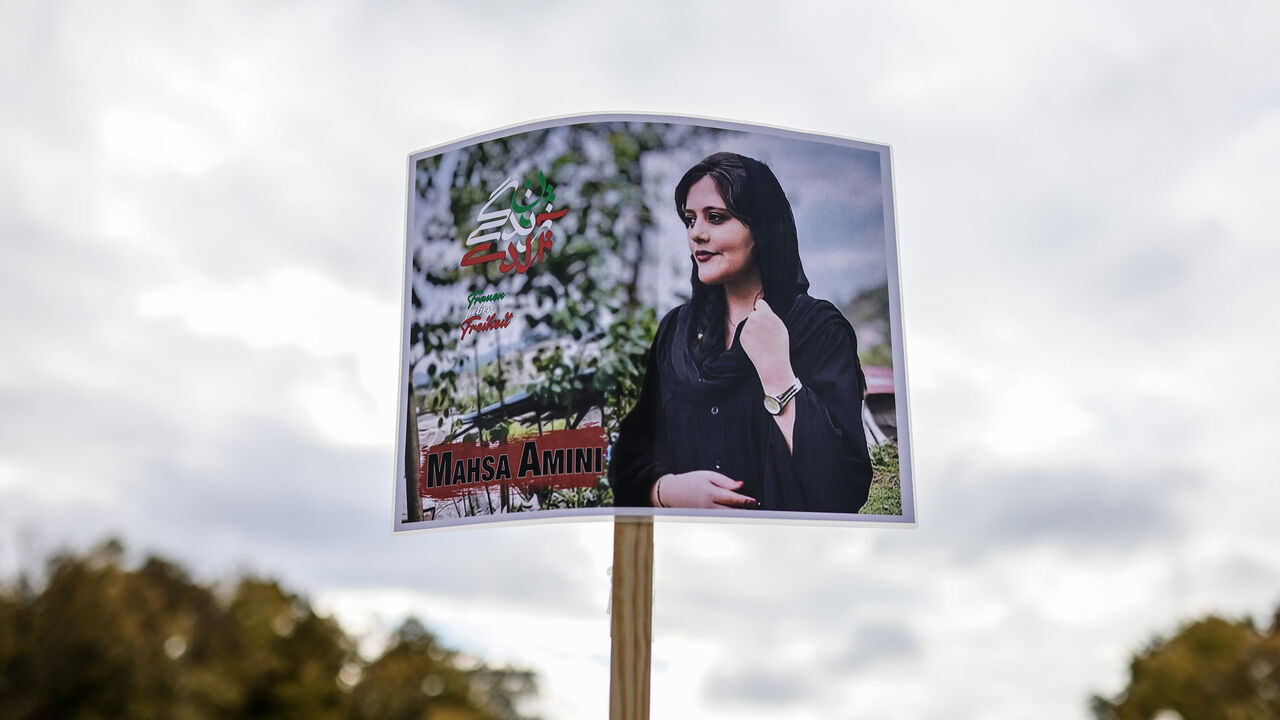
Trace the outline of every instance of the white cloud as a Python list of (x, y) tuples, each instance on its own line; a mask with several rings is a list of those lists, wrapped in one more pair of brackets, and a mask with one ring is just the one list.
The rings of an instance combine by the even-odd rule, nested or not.
[(108, 156), (111, 160), (137, 172), (150, 173), (170, 171), (193, 175), (207, 171), (219, 158), (215, 142), (199, 129), (168, 115), (161, 110), (131, 107), (109, 109), (102, 119), (102, 141)]
[(1227, 138), (1215, 153), (1204, 158), (1183, 176), (1179, 185), (1173, 189), (1170, 209), (1189, 223), (1210, 223), (1224, 227), (1232, 239), (1251, 249), (1275, 250), (1279, 233), (1274, 216), (1274, 195), (1267, 190), (1280, 184), (1280, 171), (1272, 160), (1280, 154), (1280, 112), (1272, 111), (1251, 119), (1250, 124)]
[(351, 353), (360, 351), (369, 339), (376, 336), (375, 329), (368, 327), (368, 319), (386, 316), (389, 309), (345, 288), (322, 276), (304, 269), (290, 268), (275, 272), (268, 278), (232, 287), (198, 284), (169, 286), (144, 293), (140, 300), (140, 310), (148, 317), (178, 316), (195, 332), (236, 338), (255, 345), (292, 345), (320, 354)]
[[(1012, 381), (1009, 386), (993, 393), (996, 400), (994, 415), (986, 426), (983, 438), (987, 450), (1010, 459), (1034, 457), (1055, 454), (1079, 444), (1097, 425), (1090, 413), (1080, 406), (1078, 400), (1067, 395), (1061, 383), (1041, 378), (1023, 376)], [(977, 423), (984, 424), (979, 416), (972, 419)]]
[(342, 387), (340, 376), (331, 375), (317, 379), (305, 378), (298, 393), (307, 414), (333, 441), (382, 444), (395, 432), (387, 419), (393, 417), (398, 348), (396, 344), (398, 315), (394, 308), (343, 287), (325, 277), (303, 269), (291, 268), (275, 272), (266, 279), (230, 287), (204, 283), (172, 285), (143, 293), (138, 304), (144, 316), (154, 318), (177, 317), (196, 333), (232, 338), (257, 346), (292, 346), (320, 356), (354, 357), (361, 388)]

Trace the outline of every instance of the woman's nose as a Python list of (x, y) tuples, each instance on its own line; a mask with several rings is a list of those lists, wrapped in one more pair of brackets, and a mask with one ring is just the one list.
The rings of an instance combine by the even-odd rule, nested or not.
[(689, 228), (689, 238), (695, 242), (706, 242), (708, 238), (707, 236), (705, 224), (700, 220), (695, 219)]

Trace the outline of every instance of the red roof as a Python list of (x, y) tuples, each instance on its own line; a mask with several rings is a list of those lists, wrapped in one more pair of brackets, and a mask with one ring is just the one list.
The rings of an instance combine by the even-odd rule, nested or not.
[(894, 380), (893, 371), (891, 368), (879, 366), (864, 366), (863, 371), (866, 378), (868, 394), (888, 394), (892, 395), (894, 392)]

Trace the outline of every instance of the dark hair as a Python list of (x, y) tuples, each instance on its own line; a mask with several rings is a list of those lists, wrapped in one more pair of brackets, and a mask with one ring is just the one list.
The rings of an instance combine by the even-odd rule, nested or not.
[[(687, 171), (676, 186), (674, 196), (677, 211), (683, 222), (689, 189), (704, 177), (711, 177), (728, 211), (751, 231), (753, 242), (752, 258), (761, 276), (764, 298), (779, 317), (785, 317), (797, 295), (807, 290), (808, 283), (799, 258), (797, 235), (793, 212), (779, 181), (767, 165), (750, 157), (728, 152), (719, 152), (706, 157)], [(699, 280), (696, 262), (691, 258), (692, 305), (696, 314), (699, 339), (695, 341), (695, 357), (700, 361), (724, 346), (724, 321), (727, 310), (723, 286), (707, 286)]]

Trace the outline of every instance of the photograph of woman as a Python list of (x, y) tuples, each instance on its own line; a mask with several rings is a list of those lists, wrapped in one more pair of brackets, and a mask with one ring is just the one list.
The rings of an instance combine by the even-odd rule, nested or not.
[(809, 296), (792, 208), (778, 179), (765, 163), (739, 154), (720, 152), (703, 159), (684, 174), (674, 191), (675, 208), (685, 224), (692, 267), (690, 300), (668, 313), (658, 326), (638, 401), (621, 425), (607, 474), (618, 506), (856, 513), (867, 500), (872, 472), (863, 426), (862, 406), (866, 383), (858, 357), (855, 330), (832, 303)]

